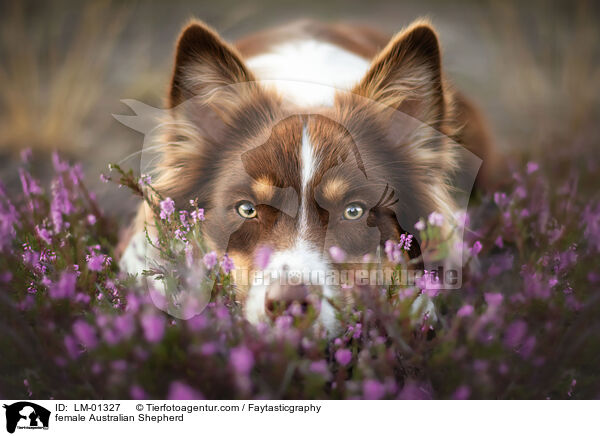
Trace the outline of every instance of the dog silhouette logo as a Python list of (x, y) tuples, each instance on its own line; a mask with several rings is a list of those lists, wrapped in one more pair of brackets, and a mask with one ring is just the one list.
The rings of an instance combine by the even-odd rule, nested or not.
[(14, 433), (17, 428), (22, 429), (48, 429), (50, 416), (51, 412), (43, 407), (31, 402), (21, 401), (23, 402), (17, 402), (10, 405), (2, 405), (6, 410), (6, 428), (9, 433)]

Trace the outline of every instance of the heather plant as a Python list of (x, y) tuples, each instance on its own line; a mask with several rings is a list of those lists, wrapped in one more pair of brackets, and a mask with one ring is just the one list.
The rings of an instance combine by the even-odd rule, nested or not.
[[(86, 189), (80, 167), (68, 164), (54, 154), (55, 178), (49, 187), (43, 187), (28, 170), (29, 153), (24, 153), (20, 174), (23, 195), (11, 198), (0, 188), (0, 350), (0, 396), (15, 398), (158, 398), (181, 399), (222, 398), (357, 398), (372, 399), (395, 398), (595, 398), (600, 392), (597, 370), (600, 341), (597, 258), (600, 247), (600, 206), (580, 196), (576, 177), (549, 177), (542, 163), (530, 162), (514, 172), (503, 190), (483, 195), (457, 220), (464, 229), (464, 272), (461, 290), (442, 290), (426, 277), (411, 286), (396, 282), (383, 286), (346, 286), (343, 291), (351, 295), (352, 305), (332, 301), (343, 330), (335, 337), (328, 337), (322, 330), (307, 328), (291, 308), (272, 324), (250, 325), (244, 318), (232, 278), (235, 268), (230, 258), (210, 251), (201, 238), (204, 213), (193, 198), (186, 209), (178, 211), (172, 201), (153, 189), (151, 178), (112, 166), (108, 178), (128, 188), (154, 212), (147, 220), (147, 242), (160, 260), (149, 266), (142, 278), (120, 273), (113, 250), (118, 238), (118, 226), (97, 207), (93, 194)], [(415, 223), (414, 235), (419, 234), (424, 250), (444, 258), (455, 248), (442, 238), (443, 217), (435, 213)], [(406, 254), (414, 240), (410, 232), (399, 241), (385, 243), (385, 254), (399, 275), (412, 261)], [(424, 293), (436, 303), (437, 314), (413, 311), (413, 301)], [(345, 254), (334, 246), (329, 252), (335, 261), (343, 265)], [(269, 257), (268, 247), (259, 256)]]

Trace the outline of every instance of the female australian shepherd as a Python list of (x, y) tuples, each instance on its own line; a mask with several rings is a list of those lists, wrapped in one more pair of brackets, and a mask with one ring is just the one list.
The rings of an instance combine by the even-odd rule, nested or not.
[[(249, 36), (231, 46), (202, 22), (193, 22), (184, 29), (178, 40), (168, 104), (173, 122), (155, 178), (155, 188), (183, 209), (193, 197), (206, 212), (205, 237), (213, 250), (231, 255), (237, 268), (286, 275), (302, 272), (300, 280), (238, 284), (237, 288), (249, 322), (273, 320), (280, 313), (275, 309), (297, 302), (304, 311), (308, 305), (318, 311), (317, 324), (335, 331), (335, 315), (327, 299), (341, 293), (338, 285), (306, 280), (306, 272), (328, 271), (344, 252), (345, 262), (359, 262), (378, 253), (387, 240), (397, 241), (403, 234), (413, 234), (415, 222), (435, 211), (449, 219), (456, 210), (449, 176), (461, 168), (456, 152), (459, 143), (485, 161), (478, 176), (478, 185), (488, 183), (493, 154), (481, 118), (471, 104), (448, 84), (443, 74), (437, 34), (426, 21), (417, 21), (390, 39), (372, 29), (359, 26), (302, 22)], [(133, 236), (120, 264), (134, 274), (143, 268)], [(267, 246), (273, 251), (266, 264), (258, 265), (255, 253)], [(138, 218), (135, 225), (137, 235), (143, 234), (144, 219)], [(409, 255), (419, 256), (418, 234)]]

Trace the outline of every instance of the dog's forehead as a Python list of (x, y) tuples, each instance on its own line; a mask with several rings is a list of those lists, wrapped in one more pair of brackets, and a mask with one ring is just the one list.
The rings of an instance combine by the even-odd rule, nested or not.
[(280, 121), (271, 126), (266, 126), (263, 134), (255, 138), (249, 138), (246, 147), (246, 151), (242, 153), (241, 160), (244, 174), (255, 183), (262, 185), (270, 184), (281, 188), (288, 187), (298, 188), (301, 168), (301, 160), (300, 151), (304, 121), (301, 116), (293, 116)]
[(348, 156), (348, 151), (352, 149), (350, 136), (338, 123), (325, 117), (317, 115), (299, 115), (286, 118), (265, 128), (266, 133), (258, 137), (247, 140), (246, 151), (242, 153), (241, 160), (244, 172), (253, 180), (264, 184), (269, 181), (276, 186), (282, 187), (291, 186), (299, 188), (302, 183), (303, 176), (311, 175), (311, 179), (321, 179), (327, 171), (344, 163)]

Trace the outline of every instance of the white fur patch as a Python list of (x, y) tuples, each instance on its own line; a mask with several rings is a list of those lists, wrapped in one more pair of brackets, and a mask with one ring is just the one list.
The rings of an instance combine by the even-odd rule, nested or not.
[(141, 274), (146, 268), (147, 243), (144, 232), (137, 232), (131, 239), (119, 262), (120, 269), (131, 274)]
[(273, 47), (270, 52), (257, 55), (246, 60), (247, 65), (255, 74), (259, 80), (272, 84), (277, 90), (294, 103), (302, 106), (333, 105), (335, 89), (348, 90), (363, 77), (369, 66), (368, 60), (333, 44), (316, 40), (297, 40), (282, 43)]
[(267, 317), (265, 309), (265, 300), (268, 284), (265, 279), (270, 280), (288, 280), (283, 283), (302, 284), (321, 287), (323, 296), (317, 322), (331, 334), (336, 334), (338, 328), (334, 309), (326, 299), (334, 297), (336, 293), (335, 289), (326, 284), (326, 275), (330, 267), (328, 263), (323, 260), (321, 253), (304, 242), (299, 240), (293, 248), (273, 253), (269, 259), (269, 263), (263, 272), (258, 283), (253, 283), (249, 290), (244, 312), (248, 321), (254, 324), (267, 321)]
[(316, 165), (314, 150), (309, 138), (306, 127), (305, 125), (302, 132), (302, 136), (301, 153), (302, 185), (303, 191), (305, 191), (314, 173), (315, 173)]
[(269, 263), (263, 272), (260, 283), (253, 283), (249, 290), (245, 308), (246, 317), (251, 322), (255, 324), (266, 320), (265, 301), (268, 284), (264, 282), (265, 278), (269, 280), (284, 280), (283, 283), (294, 284), (302, 284), (319, 288), (323, 291), (317, 323), (324, 327), (331, 334), (335, 334), (337, 327), (334, 309), (327, 300), (336, 294), (336, 289), (327, 285), (326, 280), (327, 274), (331, 266), (323, 257), (321, 251), (309, 244), (306, 239), (306, 234), (308, 226), (306, 211), (307, 207), (308, 187), (318, 165), (314, 153), (314, 149), (310, 141), (306, 126), (304, 126), (302, 134), (301, 153), (301, 184), (302, 188), (300, 204), (298, 234), (294, 246), (290, 249), (276, 252), (270, 257)]
[(308, 186), (316, 170), (317, 164), (314, 153), (314, 149), (309, 139), (306, 126), (304, 126), (302, 133), (301, 156), (301, 184), (302, 188), (301, 197), (302, 195), (299, 214), (300, 218), (299, 233), (298, 238), (303, 239), (308, 228), (307, 218), (306, 214), (308, 191)]

